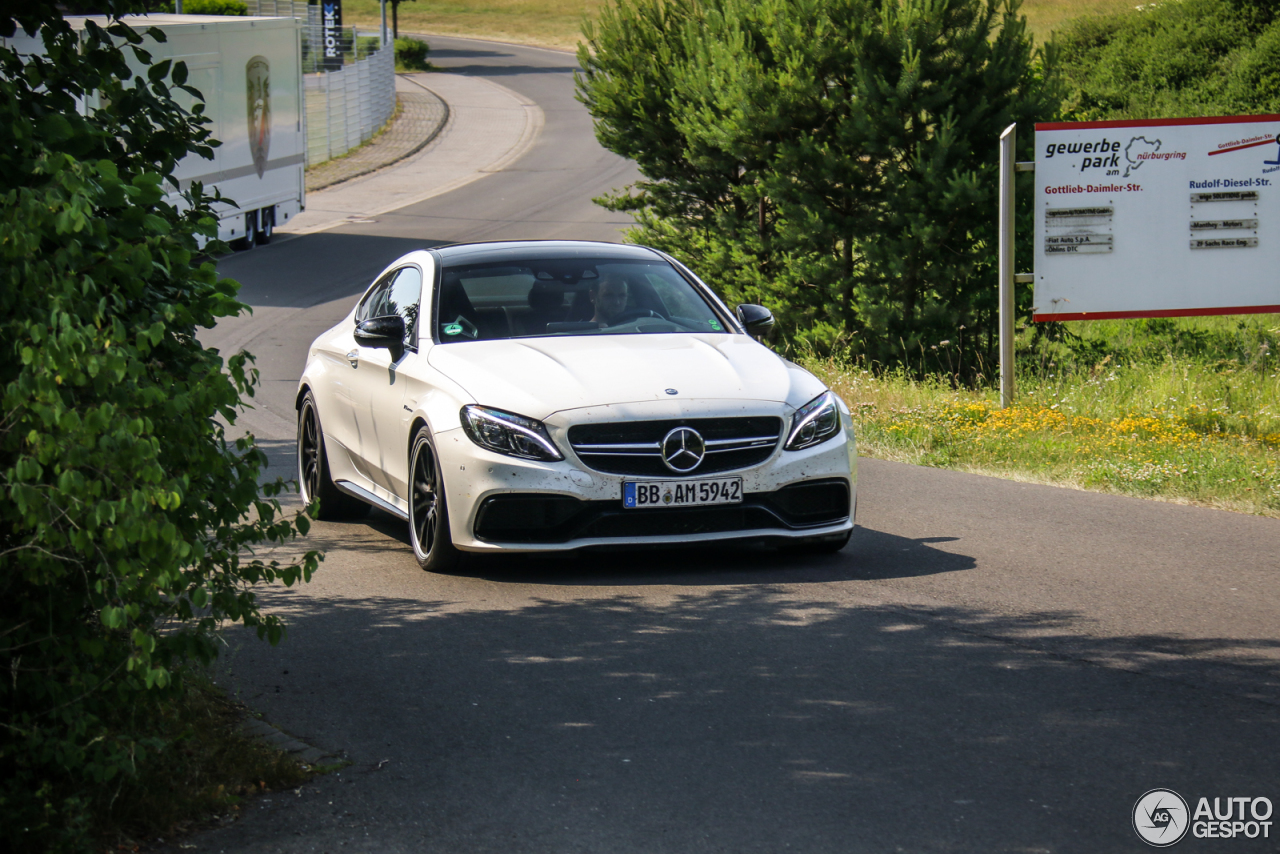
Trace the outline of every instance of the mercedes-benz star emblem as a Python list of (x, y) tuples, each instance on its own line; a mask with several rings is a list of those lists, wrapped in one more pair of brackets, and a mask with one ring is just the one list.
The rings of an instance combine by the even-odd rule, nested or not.
[(692, 471), (699, 466), (705, 456), (705, 444), (703, 438), (697, 431), (687, 427), (679, 427), (672, 430), (664, 437), (661, 447), (662, 458), (667, 467), (677, 473), (684, 474)]

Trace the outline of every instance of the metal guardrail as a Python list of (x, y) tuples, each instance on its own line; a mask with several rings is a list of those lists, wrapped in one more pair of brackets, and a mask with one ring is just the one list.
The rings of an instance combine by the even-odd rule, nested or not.
[(303, 58), (306, 136), (306, 165), (311, 166), (339, 156), (367, 141), (386, 124), (395, 108), (395, 50), (379, 47), (376, 33), (362, 35), (354, 28), (343, 31), (341, 41), (346, 65), (339, 71), (319, 71), (321, 35), (320, 6), (294, 0), (247, 0), (248, 14), (257, 16), (294, 17), (303, 21)]

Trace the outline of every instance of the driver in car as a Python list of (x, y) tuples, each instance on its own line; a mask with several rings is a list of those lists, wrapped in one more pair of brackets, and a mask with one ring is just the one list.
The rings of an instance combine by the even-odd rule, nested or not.
[(615, 274), (609, 274), (596, 281), (589, 291), (589, 298), (594, 308), (594, 314), (591, 320), (603, 327), (610, 326), (626, 313), (628, 298), (628, 287), (626, 281)]

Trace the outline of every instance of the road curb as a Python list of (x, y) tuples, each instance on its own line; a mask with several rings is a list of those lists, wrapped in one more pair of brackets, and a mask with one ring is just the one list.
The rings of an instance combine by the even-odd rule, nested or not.
[(242, 723), (240, 728), (243, 733), (288, 754), (302, 765), (312, 767), (346, 763), (345, 757), (321, 750), (290, 735), (263, 720), (256, 718), (247, 718)]

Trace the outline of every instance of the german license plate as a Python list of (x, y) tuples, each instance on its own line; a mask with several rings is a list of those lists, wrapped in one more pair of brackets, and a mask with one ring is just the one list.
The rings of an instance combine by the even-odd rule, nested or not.
[(623, 482), (623, 504), (626, 509), (700, 506), (705, 505), (742, 503), (742, 478), (720, 478), (719, 479), (643, 482)]

